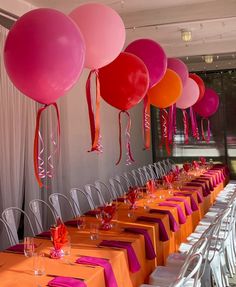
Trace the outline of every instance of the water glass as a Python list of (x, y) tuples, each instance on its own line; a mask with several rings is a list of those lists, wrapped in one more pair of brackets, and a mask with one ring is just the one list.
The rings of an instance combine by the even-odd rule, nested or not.
[(93, 240), (97, 240), (99, 237), (99, 224), (97, 223), (90, 223), (90, 239)]
[(70, 255), (71, 251), (71, 243), (70, 236), (67, 236), (68, 240), (68, 242), (63, 245), (62, 249), (64, 253), (64, 256), (66, 256)]
[(24, 240), (24, 255), (27, 257), (32, 257), (34, 253), (35, 250), (34, 239), (33, 237), (25, 237)]
[(40, 276), (45, 274), (45, 257), (44, 253), (34, 253), (33, 256), (33, 270), (35, 275)]

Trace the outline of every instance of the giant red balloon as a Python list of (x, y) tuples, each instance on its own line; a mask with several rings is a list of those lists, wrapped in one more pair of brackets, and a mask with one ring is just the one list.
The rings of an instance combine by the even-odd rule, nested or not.
[(136, 56), (130, 53), (122, 52), (113, 62), (103, 68), (99, 69), (100, 89), (102, 98), (109, 104), (116, 108), (120, 110), (127, 110), (131, 108), (137, 104), (143, 99), (147, 92), (149, 85), (149, 78), (148, 71), (144, 63)]
[(207, 118), (213, 115), (218, 110), (219, 104), (219, 97), (216, 92), (212, 89), (207, 88), (205, 91), (205, 93), (202, 99), (194, 105), (193, 106), (194, 111), (201, 116)]
[(198, 102), (203, 98), (205, 91), (205, 85), (202, 79), (202, 78), (197, 75), (192, 73), (192, 75), (190, 72), (189, 77), (191, 78), (198, 84), (199, 90), (200, 94), (199, 92), (199, 97), (197, 101)]

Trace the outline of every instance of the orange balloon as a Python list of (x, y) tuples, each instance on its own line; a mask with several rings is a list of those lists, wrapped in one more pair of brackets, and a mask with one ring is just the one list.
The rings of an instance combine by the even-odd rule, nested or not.
[(150, 103), (155, 106), (159, 108), (166, 108), (174, 104), (182, 94), (182, 83), (181, 79), (178, 75), (177, 73), (170, 69), (167, 69), (167, 70), (162, 80), (154, 86), (148, 91), (148, 94), (150, 99)]

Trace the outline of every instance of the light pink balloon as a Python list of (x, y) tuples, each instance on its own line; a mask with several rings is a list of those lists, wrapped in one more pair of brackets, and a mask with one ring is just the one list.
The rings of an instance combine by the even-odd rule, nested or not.
[(183, 88), (183, 91), (181, 96), (176, 103), (176, 107), (182, 109), (186, 109), (190, 107), (196, 103), (199, 97), (200, 93), (200, 92), (199, 88), (197, 84), (193, 79), (189, 78), (188, 78)]
[(116, 11), (107, 6), (101, 4), (95, 3), (91, 3), (82, 5), (73, 10), (69, 15), (76, 23), (84, 36), (86, 47), (85, 67), (92, 69), (97, 69), (102, 67), (112, 62), (120, 53), (124, 45), (125, 39), (125, 29), (124, 24), (121, 18)]
[(183, 85), (184, 86), (189, 76), (188, 68), (184, 62), (177, 58), (168, 58), (167, 68), (171, 69), (177, 73), (180, 77), (182, 81)]

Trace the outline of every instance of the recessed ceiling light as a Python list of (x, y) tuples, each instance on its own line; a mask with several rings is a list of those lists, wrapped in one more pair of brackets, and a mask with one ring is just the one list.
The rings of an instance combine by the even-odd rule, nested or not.
[(213, 55), (206, 55), (204, 56), (204, 60), (207, 64), (211, 64), (213, 61)]
[(192, 40), (192, 32), (191, 31), (182, 29), (181, 32), (181, 38), (184, 42), (188, 42)]

